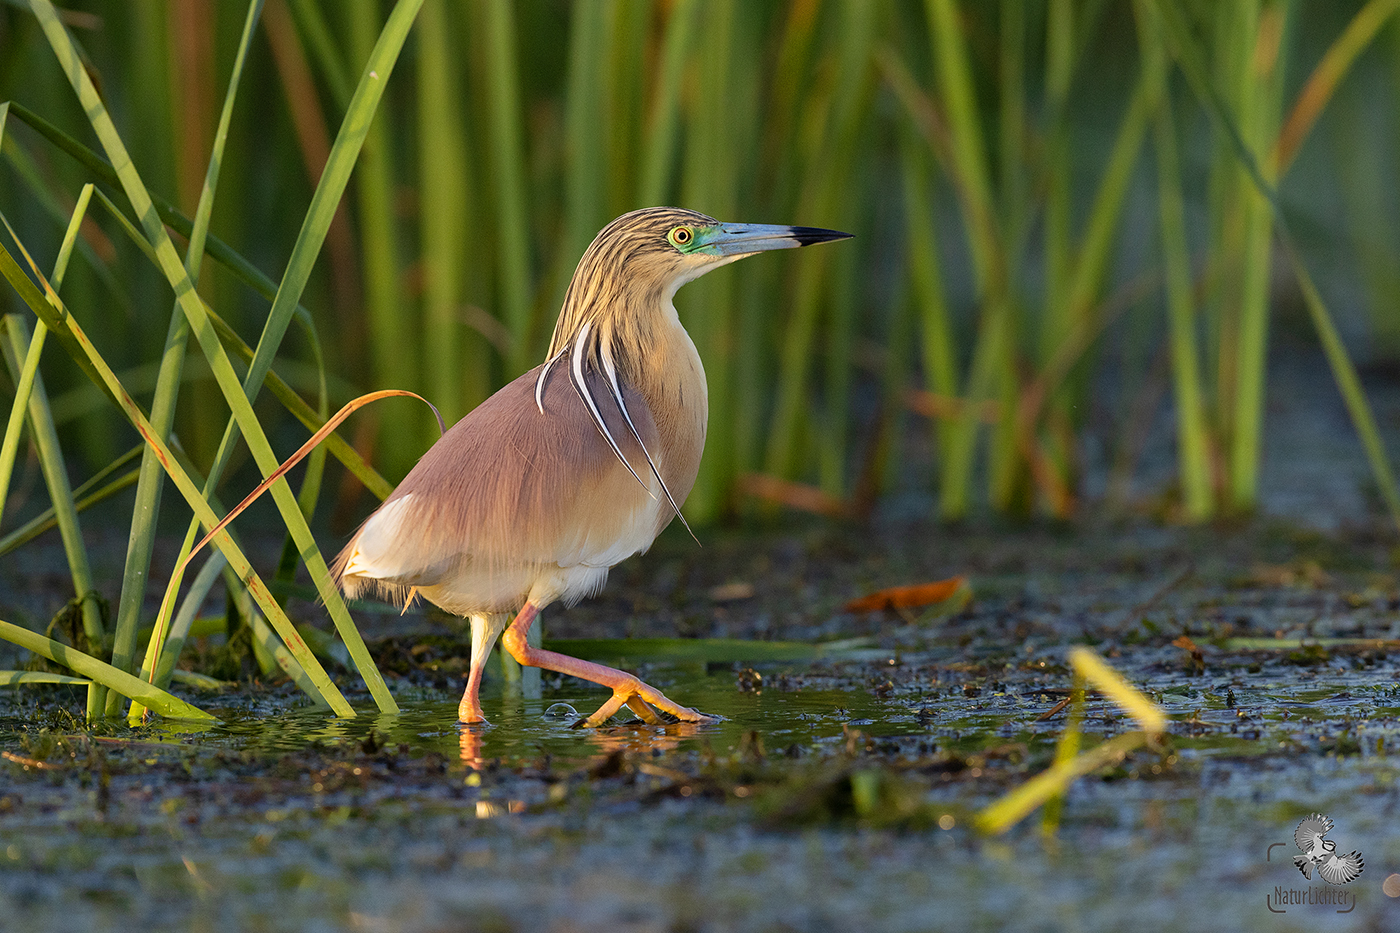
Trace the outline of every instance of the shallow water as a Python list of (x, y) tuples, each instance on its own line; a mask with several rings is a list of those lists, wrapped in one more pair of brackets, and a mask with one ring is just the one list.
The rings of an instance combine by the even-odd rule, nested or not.
[[(617, 749), (727, 753), (759, 738), (770, 753), (791, 752), (793, 757), (846, 743), (853, 729), (909, 755), (938, 748), (966, 753), (1008, 741), (1051, 744), (1064, 728), (1064, 714), (1044, 718), (1066, 695), (1067, 678), (1061, 668), (1041, 675), (1034, 662), (981, 681), (975, 689), (942, 667), (945, 651), (886, 652), (858, 649), (851, 660), (741, 664), (629, 664), (626, 658), (608, 660), (639, 672), (674, 699), (717, 718), (711, 722), (647, 727), (624, 709), (601, 729), (579, 728), (582, 718), (602, 704), (607, 692), (571, 678), (558, 678), (534, 697), (525, 696), (517, 683), (502, 683), (494, 665), (481, 694), (490, 723), (468, 726), (457, 723), (457, 692), (405, 685), (395, 691), (401, 712), (383, 715), (361, 698), (354, 719), (339, 719), (290, 695), (240, 700), (231, 706), (202, 700), (220, 721), (207, 726), (181, 722), (156, 723), (139, 731), (145, 739), (185, 749), (221, 750), (262, 755), (388, 746), (414, 757), (433, 754), (461, 763), (489, 761), (512, 768), (547, 756), (562, 765), (576, 765)], [(1178, 665), (1162, 665), (1160, 651), (1140, 650), (1115, 659), (1113, 664), (1169, 714), (1177, 746), (1202, 754), (1269, 755), (1282, 743), (1312, 744), (1343, 731), (1359, 756), (1383, 755), (1400, 740), (1400, 666), (1390, 661), (1319, 669), (1286, 664), (1262, 651), (1246, 676), (1218, 670), (1208, 677), (1183, 674)], [(1084, 731), (1111, 735), (1132, 727), (1112, 704), (1091, 694)], [(23, 716), (0, 707), (0, 731), (11, 738), (25, 730)]]
[[(385, 664), (411, 658), (390, 680), (402, 712), (379, 716), (343, 670), (335, 675), (360, 715), (338, 721), (276, 684), (190, 697), (222, 718), (206, 730), (173, 723), (88, 729), (55, 710), (81, 707), (78, 690), (0, 692), (0, 772), (0, 928), (190, 930), (639, 930), (1043, 930), (1400, 929), (1400, 902), (1381, 889), (1400, 864), (1400, 589), (1387, 546), (1287, 534), (1245, 539), (1148, 529), (1099, 541), (1049, 534), (957, 540), (959, 551), (920, 563), (913, 550), (864, 565), (823, 536), (806, 543), (718, 542), (691, 565), (662, 550), (602, 599), (547, 619), (551, 637), (694, 636), (865, 641), (812, 662), (662, 663), (651, 655), (615, 660), (681, 703), (725, 718), (715, 723), (653, 727), (618, 718), (601, 729), (573, 729), (574, 715), (545, 715), (557, 703), (587, 715), (607, 698), (604, 690), (547, 675), (541, 697), (527, 699), (493, 669), (482, 699), (490, 727), (455, 724), (463, 646), (439, 631), (391, 630), (371, 642)], [(971, 832), (970, 816), (1048, 767), (1066, 715), (1050, 713), (1071, 686), (1065, 650), (1085, 641), (1170, 714), (1169, 748), (1137, 753), (1072, 785), (1053, 841), (1041, 837), (1038, 812), (1000, 838)], [(1335, 819), (1338, 847), (1366, 855), (1352, 911), (1307, 904), (1274, 913), (1267, 899), (1307, 883), (1287, 858), (1298, 821), (1315, 810)], [(870, 583), (933, 579), (967, 568), (977, 599), (955, 616), (841, 613), (841, 599)], [(1084, 716), (1085, 745), (1135, 728), (1113, 704), (1091, 694)], [(717, 604), (703, 594), (751, 572), (756, 553), (770, 570), (752, 601)], [(1316, 559), (1328, 572), (1307, 585), (1286, 584), (1274, 564)], [(1203, 670), (1173, 640), (1185, 633), (1201, 647)]]
[[(672, 697), (725, 718), (715, 723), (653, 727), (618, 719), (600, 730), (573, 728), (574, 717), (545, 714), (559, 703), (586, 714), (606, 696), (566, 681), (529, 700), (495, 681), (483, 698), (492, 726), (457, 726), (455, 695), (418, 688), (400, 689), (401, 714), (383, 717), (362, 704), (351, 721), (306, 708), (274, 710), (268, 700), (225, 707), (221, 723), (198, 732), (167, 723), (107, 746), (108, 798), (70, 771), (13, 775), (0, 801), (0, 912), (28, 928), (69, 929), (449, 930), (926, 930), (952, 919), (965, 930), (1156, 929), (1381, 930), (1400, 922), (1400, 902), (1381, 893), (1383, 879), (1400, 870), (1400, 833), (1395, 833), (1399, 763), (1385, 752), (1400, 728), (1393, 671), (1316, 671), (1268, 665), (1245, 684), (1118, 662), (1172, 713), (1172, 755), (1136, 759), (1114, 779), (1083, 779), (1070, 793), (1056, 843), (1041, 841), (1033, 819), (1003, 838), (980, 838), (965, 829), (969, 813), (1038, 770), (999, 756), (1010, 747), (1048, 754), (1064, 722), (1039, 718), (1064, 695), (1035, 674), (1008, 672), (975, 690), (906, 653), (901, 689), (882, 697), (869, 689), (880, 664), (758, 665), (763, 687), (755, 693), (752, 668), (650, 665), (644, 676)], [(950, 815), (949, 829), (914, 823), (886, 830), (790, 808), (792, 801), (830, 790), (851, 767), (873, 769), (897, 792), (908, 778), (922, 803)], [(1363, 851), (1367, 868), (1342, 905), (1269, 905), (1284, 892), (1314, 890), (1288, 862), (1293, 825), (1313, 809), (1333, 817), (1340, 846)], [(1085, 731), (1110, 734), (1130, 726), (1097, 698), (1086, 709)], [(1355, 741), (1343, 755), (1316, 750), (1341, 727)], [(917, 778), (951, 753), (958, 768)], [(760, 820), (742, 808), (750, 792)]]

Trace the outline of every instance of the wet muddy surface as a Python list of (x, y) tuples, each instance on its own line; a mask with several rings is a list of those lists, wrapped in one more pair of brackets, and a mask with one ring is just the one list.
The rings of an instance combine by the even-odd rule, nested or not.
[[(342, 721), (307, 707), (289, 685), (259, 682), (183, 696), (221, 716), (219, 725), (83, 726), (77, 688), (5, 688), (0, 706), (0, 914), (21, 929), (522, 930), (1128, 929), (1396, 929), (1400, 850), (1400, 580), (1389, 536), (1364, 526), (1323, 532), (1263, 521), (1249, 526), (1188, 531), (1143, 524), (1068, 529), (794, 525), (763, 532), (706, 535), (705, 548), (669, 533), (651, 554), (619, 568), (602, 598), (546, 613), (546, 637), (635, 671), (678, 701), (724, 717), (714, 724), (653, 727), (619, 718), (597, 731), (571, 726), (605, 700), (603, 691), (546, 673), (538, 697), (493, 666), (482, 699), (491, 726), (462, 729), (453, 721), (468, 646), (447, 618), (356, 613), (403, 710), (381, 717), (346, 669), (329, 666), (362, 715)], [(1090, 645), (1170, 714), (1170, 736), (1160, 748), (1143, 748), (1073, 784), (1053, 838), (1042, 833), (1040, 810), (1002, 836), (972, 830), (973, 814), (1049, 766), (1066, 721), (1068, 647)], [(1313, 811), (1330, 816), (1340, 852), (1361, 851), (1366, 869), (1348, 886), (1305, 879), (1292, 863), (1294, 827)], [(856, 613), (841, 608), (855, 595), (966, 574), (973, 597), (931, 607)], [(1091, 693), (1083, 723), (1086, 746), (1137, 728), (1117, 706)], [(293, 616), (316, 623), (315, 604), (292, 600)], [(9, 577), (5, 589), (24, 612), (24, 585)]]

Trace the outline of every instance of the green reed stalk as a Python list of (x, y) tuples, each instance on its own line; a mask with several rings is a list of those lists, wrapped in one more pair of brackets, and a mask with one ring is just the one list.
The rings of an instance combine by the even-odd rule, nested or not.
[[(7, 315), (4, 320), (7, 343), (4, 349), (14, 375), (17, 391), (10, 426), (15, 432), (7, 431), (5, 447), (11, 450), (5, 469), (5, 484), (0, 487), (0, 499), (8, 493), (8, 473), (13, 463), (13, 444), (18, 438), (17, 412), (27, 404), (30, 427), (37, 449), (80, 606), (85, 636), (93, 649), (106, 652), (106, 633), (79, 524), (77, 507), (38, 366), (48, 329), (42, 320), (38, 321), (32, 343), (24, 319), (17, 315)], [(85, 186), (68, 225), (54, 266), (52, 281), (55, 292), (62, 284), (92, 192), (91, 186)], [(100, 714), (106, 698), (104, 685), (95, 682), (88, 689), (86, 714), (90, 719)], [(3, 132), (3, 120), (0, 120), (0, 136)]]
[[(854, 182), (854, 162), (867, 109), (862, 105), (870, 91), (875, 12), (870, 5), (857, 2), (840, 6), (841, 42), (831, 67), (830, 78), (807, 102), (808, 107), (821, 106), (826, 115), (824, 122), (800, 131), (809, 148), (802, 153), (806, 163), (797, 204), (826, 222), (851, 228), (859, 185)], [(829, 257), (800, 253), (792, 259), (795, 272), (790, 301), (791, 311), (779, 354), (778, 379), (764, 469), (775, 477), (790, 478), (800, 456), (803, 419), (809, 408), (810, 376), (823, 310), (828, 299), (839, 302), (841, 293), (849, 294), (850, 266)], [(817, 450), (824, 490), (837, 497), (844, 496), (844, 453), (849, 386), (850, 306), (828, 313), (826, 385), (830, 397), (819, 418), (822, 428)], [(829, 104), (820, 96), (830, 94)]]
[[(827, 204), (825, 215), (838, 227), (860, 234), (862, 193), (869, 190), (862, 182), (858, 156), (868, 135), (870, 100), (873, 90), (873, 58), (877, 7), (860, 0), (847, 0), (840, 6), (840, 39), (837, 51), (835, 110), (826, 152), (816, 157), (829, 165), (824, 183), (831, 190), (818, 202)], [(860, 242), (832, 258), (826, 293), (825, 368), (823, 383), (824, 427), (818, 450), (821, 487), (828, 495), (841, 499), (849, 494), (846, 467), (851, 401), (852, 351), (856, 341), (857, 265)]]
[(1386, 311), (1400, 306), (1400, 268), (1394, 260), (1400, 253), (1400, 230), (1396, 229), (1388, 200), (1376, 195), (1387, 188), (1391, 171), (1389, 148), (1373, 144), (1382, 134), (1373, 125), (1370, 110), (1372, 93), (1369, 88), (1343, 94), (1332, 107), (1338, 130), (1331, 134), (1331, 154), (1338, 168), (1340, 194), (1344, 198), (1346, 219), (1369, 309), (1368, 326), (1374, 340), (1373, 352), (1388, 358), (1400, 351), (1400, 316)]
[[(709, 500), (719, 507), (709, 515), (731, 516), (739, 509), (733, 489), (737, 476), (759, 467), (767, 414), (766, 403), (770, 383), (768, 373), (775, 318), (781, 315), (785, 302), (777, 285), (785, 271), (780, 261), (756, 265), (743, 264), (728, 276), (729, 281), (701, 279), (702, 289), (696, 297), (713, 302), (701, 315), (714, 314), (725, 322), (724, 346), (712, 349), (711, 356), (725, 355), (728, 422), (721, 424), (711, 415), (711, 436), (719, 438), (723, 447), (711, 461), (701, 464)], [(762, 10), (741, 2), (736, 7), (730, 42), (729, 108), (730, 148), (725, 169), (722, 216), (745, 220), (754, 215), (757, 187), (746, 165), (762, 144), (764, 115), (761, 106), (764, 72), (757, 19)], [(724, 132), (715, 109), (717, 102), (711, 98), (704, 113), (697, 111), (691, 125), (703, 118), (706, 122), (707, 146), (712, 153), (723, 146)], [(686, 185), (695, 185), (694, 172), (702, 169), (686, 160)], [(789, 208), (769, 208), (789, 217)], [(703, 69), (703, 51), (697, 50), (701, 60), (695, 67)]]
[(0, 686), (10, 686), (26, 684), (53, 684), (75, 686), (91, 686), (91, 679), (39, 671), (12, 671), (0, 671)]
[[(113, 640), (112, 664), (119, 669), (130, 671), (136, 649), (140, 612), (145, 598), (152, 554), (156, 535), (164, 475), (154, 451), (147, 447), (141, 463)], [(185, 264), (192, 288), (199, 280), (206, 238), (231, 118), (243, 68), (261, 10), (262, 0), (254, 0), (249, 7), (229, 82), (195, 214)], [(189, 322), (176, 303), (173, 308), (150, 414), (151, 425), (165, 439), (172, 429), (190, 330)], [(119, 696), (109, 697), (105, 715), (112, 716), (118, 713)]]
[(1184, 513), (1189, 522), (1204, 522), (1216, 513), (1210, 455), (1210, 434), (1206, 417), (1201, 380), (1191, 268), (1185, 228), (1185, 214), (1175, 128), (1169, 103), (1165, 101), (1156, 118), (1155, 135), (1159, 191), (1159, 215), (1175, 394), (1178, 458)]
[[(1241, 275), (1235, 393), (1230, 455), (1228, 503), (1233, 510), (1250, 511), (1256, 504), (1263, 414), (1273, 230), (1272, 213), (1263, 194), (1251, 184), (1240, 169), (1244, 234)], [(1281, 120), (1283, 39), (1280, 35), (1270, 39), (1275, 29), (1281, 35), (1285, 25), (1270, 23), (1288, 17), (1284, 3), (1236, 4), (1240, 18), (1236, 25), (1241, 57), (1234, 98), (1245, 143), (1258, 159), (1270, 151)], [(1274, 185), (1276, 169), (1267, 161), (1260, 164), (1266, 185)], [(1261, 62), (1266, 70), (1260, 76)]]
[[(683, 153), (681, 199), (684, 204), (719, 218), (731, 218), (738, 208), (739, 178), (734, 151), (742, 151), (749, 143), (751, 109), (745, 107), (735, 75), (740, 66), (736, 0), (707, 0), (691, 67), (699, 69), (704, 78), (695, 85), (692, 111), (688, 114), (686, 146)], [(681, 302), (692, 322), (689, 328), (704, 365), (709, 399), (709, 430), (699, 474), (686, 504), (686, 513), (700, 523), (714, 520), (726, 511), (728, 491), (734, 475), (734, 408), (737, 402), (732, 381), (737, 348), (733, 344), (736, 327), (735, 300), (737, 285), (733, 274), (710, 276), (688, 287)]]
[[(1081, 237), (1073, 255), (1065, 290), (1061, 341), (1073, 341), (1076, 334), (1091, 326), (1111, 261), (1118, 245), (1118, 230), (1132, 177), (1147, 130), (1160, 104), (1164, 79), (1165, 59), (1150, 53), (1143, 56), (1139, 75), (1102, 172)], [(1086, 390), (1081, 383), (1058, 395), (1061, 406), (1079, 405)], [(1070, 501), (1052, 502), (1052, 513), (1061, 518), (1069, 517)], [(1073, 424), (1069, 409), (1061, 408), (1059, 413), (1065, 422)], [(1065, 488), (1071, 487), (1070, 476), (1061, 473)], [(1057, 449), (1061, 463), (1067, 452)]]
[(1006, 262), (1002, 254), (986, 148), (980, 121), (967, 45), (954, 0), (925, 0), (937, 68), (935, 80), (945, 110), (950, 138), (953, 176), (967, 221), (969, 243), (978, 287), (983, 296), (1006, 288), (1005, 273)]
[(677, 0), (666, 23), (656, 86), (647, 120), (646, 137), (642, 147), (640, 182), (637, 187), (637, 207), (662, 205), (671, 190), (680, 128), (680, 97), (681, 83), (696, 31), (697, 16), (701, 6), (700, 0)]
[[(819, 485), (823, 492), (837, 500), (848, 499), (854, 490), (852, 477), (848, 477), (848, 448), (851, 442), (851, 395), (853, 372), (852, 353), (856, 340), (856, 309), (859, 298), (857, 287), (859, 253), (854, 249), (847, 249), (833, 259), (826, 290), (827, 312), (823, 336), (825, 344), (821, 392), (822, 429), (817, 439)], [(847, 230), (856, 226), (848, 221), (838, 221), (838, 225)]]
[(0, 637), (73, 670), (80, 675), (134, 700), (168, 718), (201, 721), (213, 721), (215, 717), (152, 685), (80, 651), (8, 622), (0, 621)]
[(32, 392), (36, 383), (42, 350), (48, 332), (46, 327), (39, 327), (14, 373), (16, 389), (0, 453), (0, 518), (2, 518), (15, 463)]
[[(48, 0), (31, 0), (31, 5), (104, 146), (156, 252), (161, 268), (171, 283), (256, 462), (266, 476), (276, 469), (277, 461), (249, 401), (263, 379), (256, 357), (250, 372), (246, 394), (173, 247), (152, 202), (66, 32)], [(398, 708), (367, 653), (287, 483), (282, 479), (272, 487), (273, 497), (290, 531), (294, 534), (318, 588), (361, 673), (382, 710)], [(374, 49), (345, 123), (355, 127), (353, 148), (357, 153), (382, 91), (421, 0), (400, 0)], [(343, 173), (329, 163), (317, 192), (318, 196), (333, 183), (343, 184), (353, 158), (342, 160)], [(315, 197), (303, 234), (316, 229), (315, 245), (318, 249), (330, 217), (317, 218)], [(296, 306), (303, 279), (283, 303), (285, 320)], [(279, 332), (263, 354), (269, 362), (280, 337)], [(339, 150), (349, 149), (343, 136), (332, 151), (332, 164)], [(276, 300), (268, 324), (275, 322), (280, 305)], [(149, 665), (156, 663), (155, 651), (147, 657)], [(315, 249), (301, 260), (309, 265)], [(304, 235), (297, 247), (308, 246)], [(148, 443), (160, 440), (147, 436)]]
[[(1234, 401), (1239, 391), (1239, 328), (1238, 297), (1246, 213), (1241, 203), (1247, 193), (1242, 188), (1244, 177), (1241, 166), (1232, 154), (1228, 137), (1217, 132), (1210, 167), (1208, 199), (1211, 240), (1209, 251), (1212, 261), (1205, 284), (1211, 343), (1206, 357), (1214, 363), (1214, 418), (1220, 439), (1222, 461), (1220, 498), (1222, 511), (1233, 509), (1231, 449), (1234, 431)], [(1248, 67), (1236, 47), (1242, 44), (1231, 33), (1238, 17), (1233, 4), (1219, 7), (1211, 23), (1213, 45), (1221, 50), (1213, 64), (1212, 84), (1217, 88), (1238, 86), (1237, 72)], [(1234, 107), (1234, 95), (1227, 94)]]
[(478, 28), (486, 35), (490, 166), (495, 197), (496, 247), (500, 317), (511, 335), (506, 362), (506, 378), (512, 378), (535, 365), (533, 291), (529, 237), (529, 214), (526, 183), (518, 51), (514, 7), (510, 0), (484, 0), (476, 6)]
[(449, 424), (465, 414), (467, 397), (474, 403), (485, 396), (490, 375), (484, 342), (477, 336), (468, 343), (462, 324), (466, 276), (473, 265), (466, 261), (466, 229), (474, 221), (468, 185), (467, 145), (462, 101), (455, 82), (454, 37), (450, 33), (445, 0), (427, 0), (419, 20), (418, 111), (420, 201), (419, 210), (423, 296), (424, 389)]
[[(942, 264), (937, 247), (930, 176), (931, 166), (927, 151), (920, 146), (913, 132), (906, 128), (901, 135), (901, 145), (906, 223), (907, 260), (913, 300), (921, 323), (919, 348), (926, 386), (932, 392), (949, 400), (957, 395), (956, 337), (947, 303)], [(941, 456), (951, 439), (952, 421), (940, 417), (934, 424)]]
[[(270, 359), (265, 350), (260, 357), (216, 312), (206, 306), (205, 310), (221, 342), (253, 371), (263, 370), (263, 384), (286, 409), (313, 433), (323, 427), (327, 419), (327, 399), (321, 346), (309, 314), (301, 305), (292, 310), (292, 319), (302, 327), (317, 367), (320, 385), (319, 414), (284, 380), (270, 369)], [(322, 450), (334, 455), (373, 495), (382, 500), (392, 492), (392, 486), (353, 448), (337, 433), (331, 433), (309, 458), (310, 468), (315, 466), (317, 454)], [(160, 265), (155, 252), (125, 215), (98, 189), (94, 195), (130, 239), (155, 266)], [(276, 287), (264, 277), (255, 277), (245, 281), (265, 297), (273, 298), (277, 293)], [(81, 356), (81, 347), (69, 350), (81, 367), (86, 362)], [(90, 377), (101, 391), (105, 390), (98, 375), (91, 373)], [(120, 402), (109, 396), (109, 400), (120, 409)], [(233, 254), (239, 263), (247, 263), (239, 256)], [(227, 439), (223, 443), (231, 446), (234, 441)]]
[(1000, 92), (998, 154), (1002, 216), (1008, 219), (1006, 225), (1008, 240), (1014, 247), (1008, 251), (1008, 277), (1015, 282), (1020, 256), (1020, 244), (1026, 233), (1030, 210), (1027, 171), (1027, 129), (1028, 121), (1025, 68), (1027, 28), (1025, 4), (1016, 0), (1001, 0), (999, 19), (998, 82)]
[(1091, 312), (1099, 297), (1116, 242), (1117, 232), (1133, 171), (1147, 130), (1159, 106), (1164, 77), (1164, 63), (1159, 56), (1148, 53), (1143, 58), (1142, 72), (1117, 133), (1094, 198), (1084, 232), (1075, 255), (1067, 288), (1067, 305), (1071, 327)]
[(299, 31), (316, 61), (320, 78), (324, 81), (336, 106), (340, 108), (348, 107), (355, 89), (353, 74), (347, 64), (342, 50), (337, 44), (330, 26), (326, 21), (320, 5), (314, 0), (287, 0)]
[(1044, 216), (1044, 313), (1039, 338), (1039, 361), (1042, 366), (1052, 359), (1065, 331), (1061, 318), (1068, 317), (1068, 298), (1073, 249), (1071, 218), (1073, 207), (1070, 183), (1072, 178), (1070, 125), (1068, 99), (1075, 61), (1074, 14), (1071, 0), (1050, 0), (1047, 11), (1045, 88), (1050, 125), (1045, 133), (1045, 178), (1046, 190)]
[(30, 396), (37, 377), (41, 352), (48, 332), (46, 327), (39, 327), (36, 332), (15, 379), (16, 390), (3, 439), (0, 443), (0, 519), (2, 519), (20, 443)]
[[(221, 552), (215, 551), (209, 555), (195, 576), (172, 621), (154, 681), (155, 685), (163, 689), (167, 689), (198, 611), (227, 565), (227, 561)], [(233, 588), (234, 592), (242, 591), (242, 586)]]
[(1253, 187), (1269, 205), (1284, 253), (1302, 290), (1303, 297), (1338, 386), (1368, 458), (1375, 479), (1394, 521), (1400, 528), (1400, 493), (1374, 415), (1331, 317), (1290, 235), (1275, 192), (1268, 183), (1244, 137), (1242, 130), (1233, 119), (1220, 91), (1210, 79), (1204, 55), (1178, 10), (1163, 0), (1157, 0), (1157, 10), (1177, 61), (1198, 99), (1205, 107), (1219, 133), (1230, 147)]
[[(139, 468), (127, 471), (108, 483), (103, 484), (107, 478), (138, 457), (145, 446), (141, 445), (129, 450), (73, 490), (75, 510), (80, 514), (88, 508), (111, 497), (136, 483), (139, 476)], [(57, 526), (57, 512), (52, 506), (0, 539), (0, 556), (7, 554)], [(35, 344), (31, 341), (31, 357)]]
[(1286, 255), (1298, 279), (1305, 303), (1342, 396), (1366, 454), (1379, 490), (1396, 525), (1400, 529), (1400, 489), (1390, 463), (1377, 421), (1371, 409), (1358, 375), (1328, 311), (1287, 230), (1280, 225), (1280, 237)]
[[(1210, 455), (1210, 434), (1202, 386), (1190, 255), (1185, 224), (1185, 209), (1174, 119), (1164, 62), (1155, 60), (1150, 70), (1162, 96), (1153, 124), (1158, 188), (1158, 208), (1175, 400), (1178, 463), (1184, 518), (1191, 523), (1205, 522), (1216, 514)], [(1167, 43), (1153, 7), (1145, 0), (1136, 0), (1135, 11), (1143, 57), (1162, 58)]]
[[(798, 191), (803, 182), (803, 166), (813, 153), (807, 134), (799, 130), (799, 117), (811, 111), (813, 104), (824, 105), (828, 94), (827, 81), (821, 74), (813, 75), (813, 61), (817, 52), (815, 39), (822, 7), (819, 0), (797, 0), (789, 6), (784, 22), (769, 89), (763, 111), (763, 126), (756, 168), (755, 191), (771, 192), (770, 202), (787, 210), (798, 201)], [(820, 100), (812, 99), (813, 85), (818, 82), (822, 84)]]
[(1008, 376), (1006, 363), (1014, 345), (1013, 308), (991, 182), (965, 37), (953, 0), (925, 0), (936, 65), (935, 82), (946, 117), (950, 163), (946, 168), (959, 198), (972, 257), (974, 278), (982, 307), (965, 396), (969, 404), (955, 422), (947, 449), (942, 451), (940, 509), (945, 518), (956, 519), (965, 516), (970, 506), (971, 479), (978, 429), (976, 412), (982, 402), (993, 397)]
[[(420, 390), (421, 348), (414, 315), (406, 313), (405, 300), (400, 284), (401, 267), (398, 228), (393, 208), (395, 184), (395, 156), (386, 115), (376, 106), (356, 162), (355, 185), (365, 289), (365, 305), (369, 328), (371, 371), (376, 386)], [(408, 418), (381, 418), (378, 431), (382, 461), (397, 476), (408, 471), (421, 453), (421, 430)], [(348, 6), (350, 43), (354, 60), (367, 62), (380, 31), (377, 4), (355, 3)]]
[[(27, 403), (29, 424), (55, 513), (81, 614), (84, 637), (95, 652), (104, 652), (105, 632), (92, 575), (64, 460), (48, 404), (42, 376), (35, 372)], [(20, 315), (6, 315), (0, 322), (4, 332), (4, 355), (17, 383), (30, 351), (29, 331)], [(105, 698), (105, 688), (96, 683), (89, 686), (86, 715), (90, 718), (100, 715)]]
[(579, 0), (571, 8), (564, 133), (565, 189), (564, 237), (555, 259), (560, 271), (555, 277), (560, 295), (574, 266), (601, 226), (608, 220), (606, 199), (608, 163), (607, 140), (609, 133), (607, 98), (613, 21), (619, 6), (611, 0)]
[(606, 174), (593, 182), (602, 184), (606, 220), (641, 206), (634, 199), (641, 172), (645, 98), (653, 79), (647, 68), (652, 10), (655, 5), (645, 0), (613, 0), (609, 61), (606, 77)]
[(1015, 0), (1002, 0), (1000, 5), (998, 61), (999, 186), (1002, 245), (1007, 295), (1007, 337), (1003, 342), (997, 372), (999, 410), (1007, 414), (992, 428), (988, 461), (989, 500), (996, 509), (1013, 511), (1028, 485), (1024, 459), (1017, 450), (1016, 419), (1008, 415), (1014, 411), (1020, 395), (1020, 378), (1017, 359), (1023, 326), (1019, 290), (1021, 258), (1031, 213), (1026, 172), (1027, 109), (1024, 65), (1027, 29), (1024, 4)]
[[(820, 10), (809, 0), (788, 5), (785, 18), (775, 15), (768, 22), (783, 26), (773, 65), (764, 61), (774, 51), (761, 29), (762, 6), (740, 3), (734, 40), (733, 121), (741, 129), (729, 158), (735, 161), (737, 199), (735, 220), (783, 219), (795, 223), (835, 223), (830, 217), (817, 222), (817, 209), (797, 196), (807, 183), (807, 163), (813, 158), (815, 134), (824, 126), (811, 109), (825, 117), (831, 94), (827, 74), (813, 74), (810, 39)], [(775, 362), (780, 373), (786, 328), (805, 304), (800, 268), (790, 258), (774, 259), (741, 265), (733, 275), (732, 362), (728, 371), (732, 437), (724, 471), (710, 480), (729, 514), (773, 513), (775, 505), (738, 498), (733, 491), (738, 476), (767, 470), (774, 424)], [(730, 286), (708, 278), (698, 284), (718, 290)], [(703, 61), (692, 66), (692, 75), (703, 76)], [(811, 128), (810, 134), (798, 131), (798, 125)]]
[[(218, 519), (206, 498), (201, 494), (190, 471), (164, 441), (154, 433), (144, 413), (126, 391), (63, 303), (51, 289), (41, 292), (19, 266), (8, 250), (0, 245), (0, 272), (22, 300), (65, 346), (75, 346), (82, 359), (84, 372), (95, 376), (148, 444), (155, 447), (168, 474), (205, 527), (214, 527)], [(286, 642), (313, 677), (317, 688), (339, 715), (350, 716), (355, 714), (306, 647), (247, 559), (226, 530), (215, 538), (215, 545), (222, 551)], [(122, 688), (123, 695), (136, 696)]]

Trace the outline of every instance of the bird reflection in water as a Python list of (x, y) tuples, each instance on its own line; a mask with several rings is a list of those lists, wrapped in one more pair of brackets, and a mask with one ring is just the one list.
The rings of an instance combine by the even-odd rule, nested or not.
[[(597, 748), (599, 754), (590, 760), (587, 766), (590, 771), (596, 771), (616, 755), (641, 754), (653, 755), (656, 751), (676, 751), (685, 740), (696, 738), (705, 724), (686, 722), (677, 722), (659, 726), (640, 723), (620, 724), (613, 728), (589, 731), (583, 735), (589, 743)], [(484, 753), (486, 736), (491, 729), (488, 724), (458, 724), (460, 759), (463, 765), (475, 772), (481, 772), (489, 761)]]

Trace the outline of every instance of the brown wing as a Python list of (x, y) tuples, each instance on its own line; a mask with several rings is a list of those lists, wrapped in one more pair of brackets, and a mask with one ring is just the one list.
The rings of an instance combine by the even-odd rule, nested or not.
[[(582, 375), (606, 427), (631, 469), (623, 464), (596, 424), (567, 371), (568, 357), (558, 361), (545, 379), (538, 406), (535, 393), (540, 366), (511, 382), (457, 423), (426, 454), (348, 546), (337, 563), (342, 573), (415, 586), (435, 585), (466, 562), (504, 568), (533, 564), (610, 566), (646, 547), (674, 515), (635, 436), (598, 372), (586, 371)], [(637, 433), (665, 475), (655, 421), (639, 393), (623, 384), (623, 399)], [(689, 489), (673, 490), (681, 502)]]

